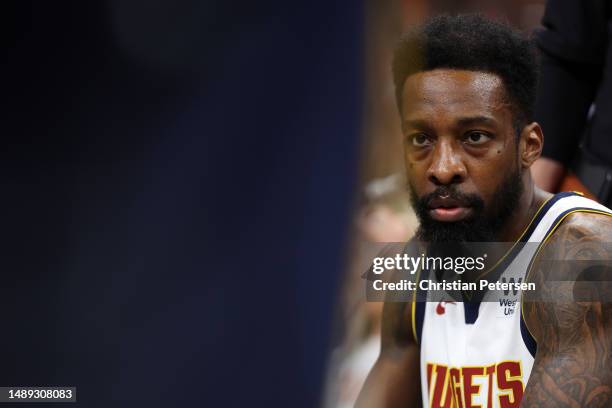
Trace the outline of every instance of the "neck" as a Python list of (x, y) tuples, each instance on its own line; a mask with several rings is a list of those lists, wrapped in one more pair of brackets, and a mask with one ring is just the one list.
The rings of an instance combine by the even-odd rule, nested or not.
[(540, 207), (545, 202), (553, 195), (540, 189), (534, 185), (529, 169), (522, 175), (523, 191), (517, 207), (513, 216), (509, 219), (504, 227), (500, 231), (497, 238), (499, 242), (514, 242), (518, 240), (526, 229)]

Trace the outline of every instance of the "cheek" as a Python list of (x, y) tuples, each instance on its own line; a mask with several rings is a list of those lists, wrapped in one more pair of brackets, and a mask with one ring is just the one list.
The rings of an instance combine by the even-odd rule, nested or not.
[(423, 190), (423, 185), (427, 182), (426, 175), (427, 167), (423, 161), (417, 161), (411, 160), (406, 154), (404, 164), (405, 162), (406, 179), (410, 186), (418, 193)]
[(416, 154), (404, 144), (403, 149), (403, 159), (406, 178), (407, 181), (415, 190), (418, 193), (423, 191), (427, 182), (427, 177), (426, 175), (429, 167), (429, 162), (427, 153), (421, 154)]
[(484, 200), (490, 202), (496, 192), (506, 179), (510, 173), (516, 171), (516, 154), (509, 150), (501, 147), (495, 147), (482, 157), (469, 159), (468, 168), (469, 176)]

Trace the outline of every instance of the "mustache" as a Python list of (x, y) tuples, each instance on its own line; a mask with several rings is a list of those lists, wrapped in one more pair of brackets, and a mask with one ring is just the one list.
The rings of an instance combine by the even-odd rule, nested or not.
[(468, 194), (460, 192), (453, 186), (439, 186), (437, 189), (430, 193), (418, 198), (418, 207), (425, 209), (430, 207), (432, 200), (442, 198), (451, 199), (461, 203), (463, 205), (472, 207), (476, 210), (484, 209), (484, 201), (478, 194)]

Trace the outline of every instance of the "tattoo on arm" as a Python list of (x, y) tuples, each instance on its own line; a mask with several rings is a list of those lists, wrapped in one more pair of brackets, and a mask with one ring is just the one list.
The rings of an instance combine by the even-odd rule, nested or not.
[(612, 407), (612, 295), (610, 285), (612, 271), (609, 266), (612, 259), (612, 217), (579, 213), (571, 216), (557, 229), (537, 260), (529, 278), (536, 286), (539, 298), (530, 300), (531, 295), (526, 292), (524, 310), (527, 326), (536, 339), (538, 347), (533, 369), (521, 405), (525, 407)]

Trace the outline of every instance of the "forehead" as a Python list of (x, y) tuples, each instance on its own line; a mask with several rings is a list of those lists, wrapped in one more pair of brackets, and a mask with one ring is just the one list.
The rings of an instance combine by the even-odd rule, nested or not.
[(420, 72), (409, 76), (404, 83), (402, 98), (403, 103), (402, 113), (405, 118), (430, 114), (438, 115), (442, 114), (461, 115), (469, 114), (480, 115), (487, 113), (491, 115), (506, 115), (510, 109), (505, 100), (505, 92), (503, 82), (497, 75), (485, 72), (475, 71), (444, 69), (438, 69), (430, 71)]

